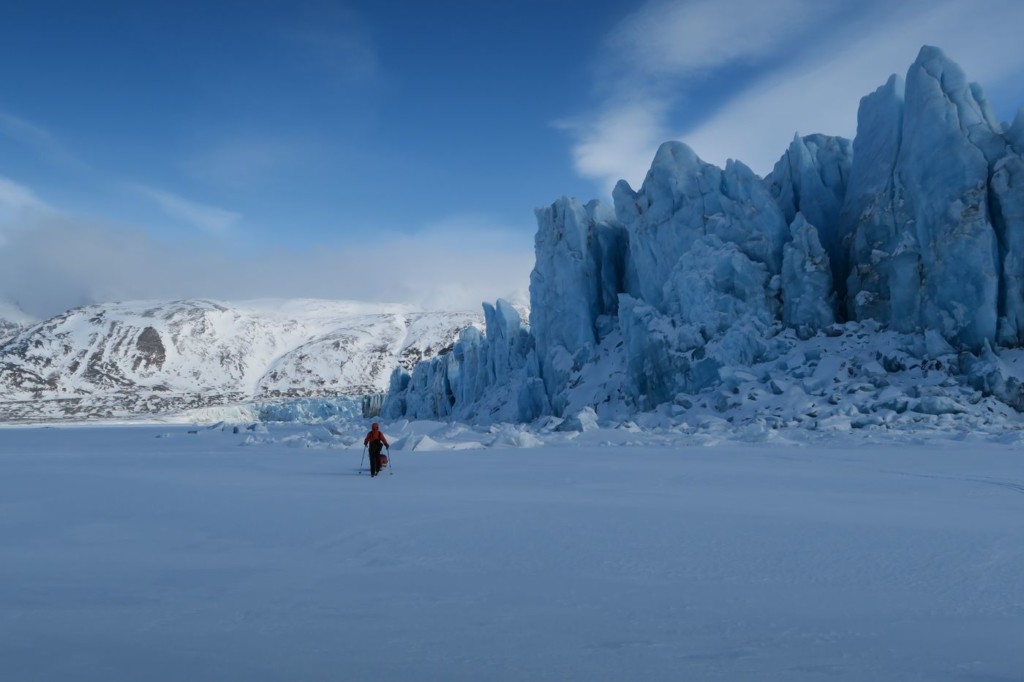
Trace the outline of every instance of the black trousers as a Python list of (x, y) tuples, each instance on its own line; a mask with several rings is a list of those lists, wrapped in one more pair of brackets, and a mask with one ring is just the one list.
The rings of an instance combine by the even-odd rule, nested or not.
[(375, 475), (381, 471), (381, 458), (382, 446), (378, 440), (370, 444), (369, 450), (369, 454), (371, 475)]

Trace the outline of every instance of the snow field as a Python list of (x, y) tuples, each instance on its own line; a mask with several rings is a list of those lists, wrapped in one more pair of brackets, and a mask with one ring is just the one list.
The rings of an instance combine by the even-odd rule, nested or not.
[[(167, 426), (0, 430), (0, 680), (534, 680), (935, 680), (1020, 679), (1024, 672), (1024, 469), (1019, 446), (974, 440), (831, 441), (687, 446), (642, 433), (594, 431), (522, 449), (464, 447), (480, 434), (455, 426), (417, 434), (438, 449), (392, 449), (393, 473), (374, 480), (357, 472), (361, 449), (308, 438), (309, 427), (261, 425), (257, 432)], [(635, 445), (601, 446), (628, 436)]]

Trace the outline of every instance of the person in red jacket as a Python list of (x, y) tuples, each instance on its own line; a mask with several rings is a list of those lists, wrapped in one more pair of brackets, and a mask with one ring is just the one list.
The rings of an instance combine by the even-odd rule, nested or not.
[(364, 440), (364, 446), (369, 445), (369, 450), (371, 477), (375, 476), (381, 471), (381, 458), (382, 448), (386, 447), (390, 450), (388, 442), (384, 435), (379, 429), (379, 423), (372, 423), (370, 433), (369, 431)]

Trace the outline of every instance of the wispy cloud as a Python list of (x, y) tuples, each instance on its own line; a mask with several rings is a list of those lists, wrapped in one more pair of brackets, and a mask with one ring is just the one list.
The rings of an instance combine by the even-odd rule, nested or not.
[[(365, 256), (355, 252), (345, 255), (340, 262), (351, 264), (364, 274), (369, 274), (369, 287), (361, 294), (371, 300), (389, 300), (412, 303), (426, 309), (479, 309), (481, 303), (499, 297), (525, 299), (531, 271), (535, 262), (532, 225), (507, 225), (489, 215), (460, 212), (422, 225), (416, 231), (376, 230), (372, 248), (382, 256), (367, 263)], [(362, 283), (353, 283), (352, 287), (364, 287)]]
[(233, 228), (242, 217), (239, 213), (221, 208), (197, 202), (167, 191), (142, 184), (129, 184), (135, 191), (153, 201), (168, 215), (211, 233), (222, 236)]
[(309, 297), (409, 303), (425, 309), (478, 310), (481, 301), (504, 297), (523, 299), (533, 262), (532, 225), (507, 225), (490, 215), (461, 213), (428, 222), (414, 230), (366, 227), (375, 239), (350, 246), (321, 247), (309, 252), (276, 245), (243, 245), (229, 253), (211, 246), (210, 234), (223, 235), (241, 219), (238, 213), (199, 203), (148, 185), (132, 184), (131, 190), (155, 203), (166, 214), (204, 229), (175, 235), (172, 241), (158, 239), (144, 229), (85, 218), (53, 207), (29, 187), (0, 175), (0, 300), (15, 301), (29, 314), (43, 319), (75, 306), (115, 300), (205, 297), (231, 300), (259, 297)]
[(353, 8), (343, 4), (315, 4), (300, 23), (283, 29), (282, 34), (286, 40), (299, 48), (309, 64), (324, 70), (345, 82), (373, 80), (381, 74), (381, 64), (369, 22)]
[(608, 38), (608, 52), (627, 73), (644, 78), (663, 76), (684, 77), (739, 62), (751, 62), (772, 54), (796, 35), (835, 10), (837, 4), (818, 0), (774, 0), (770, 2), (743, 0), (703, 0), (684, 2), (677, 0), (653, 0), (625, 19)]
[(188, 158), (182, 165), (183, 170), (189, 175), (203, 182), (221, 186), (240, 187), (256, 185), (279, 178), (281, 174), (298, 166), (310, 153), (311, 144), (305, 140), (278, 135), (256, 134), (231, 137), (220, 141), (211, 147)]
[[(235, 226), (242, 217), (240, 213), (188, 199), (176, 193), (134, 181), (121, 182), (104, 174), (71, 152), (58, 137), (40, 125), (0, 111), (0, 133), (25, 145), (49, 163), (80, 173), (88, 173), (91, 178), (109, 190), (126, 186), (136, 193), (152, 201), (167, 215), (214, 234), (222, 235)], [(259, 173), (282, 157), (284, 146), (240, 143), (234, 146), (219, 149), (201, 165), (211, 178), (216, 175), (237, 177), (244, 181), (245, 173)], [(30, 216), (53, 215), (58, 213), (43, 202), (28, 188), (0, 176), (0, 225), (27, 220)]]
[[(658, 145), (670, 137), (671, 115), (688, 87), (705, 86), (718, 69), (762, 61), (791, 44), (813, 26), (834, 14), (837, 5), (809, 0), (779, 0), (770, 4), (755, 0), (651, 0), (629, 16), (607, 37), (597, 72), (597, 89), (605, 94), (603, 105), (592, 115), (557, 123), (574, 136), (573, 157), (576, 169), (581, 175), (598, 180), (607, 191), (622, 177), (635, 184), (643, 178)], [(699, 106), (690, 96), (690, 105)]]
[(7, 241), (5, 234), (15, 230), (31, 228), (41, 221), (60, 215), (59, 211), (38, 197), (33, 190), (8, 178), (0, 176), (0, 247)]
[(0, 176), (0, 206), (6, 210), (19, 211), (51, 211), (52, 209), (44, 202), (29, 188), (5, 177)]
[[(981, 0), (969, 4), (954, 0), (909, 0), (896, 6), (868, 0), (852, 11), (848, 3), (789, 0), (767, 3), (756, 0), (651, 0), (621, 22), (606, 41), (597, 79), (605, 100), (594, 114), (566, 126), (574, 136), (573, 157), (577, 171), (609, 189), (619, 177), (636, 186), (643, 178), (659, 143), (676, 138), (689, 143), (702, 158), (721, 165), (728, 158), (739, 158), (761, 173), (769, 171), (796, 132), (853, 135), (859, 99), (881, 85), (891, 73), (904, 73), (922, 44), (939, 45), (964, 67), (972, 79), (992, 86), (1024, 68), (1024, 50), (1015, 34), (1024, 19), (1024, 4), (1014, 0)], [(739, 71), (747, 75), (733, 91), (721, 94)], [(709, 108), (706, 93), (714, 91), (717, 104)]]
[(51, 164), (70, 170), (81, 172), (90, 172), (92, 167), (76, 155), (51, 132), (47, 129), (37, 124), (6, 112), (0, 111), (0, 134), (28, 147), (41, 157)]
[(44, 318), (78, 305), (117, 300), (205, 297), (233, 300), (269, 297), (307, 297), (409, 303), (425, 309), (478, 310), (482, 301), (524, 292), (533, 263), (532, 231), (503, 225), (486, 216), (456, 215), (425, 226), (419, 233), (402, 235), (397, 231), (376, 231), (376, 240), (349, 247), (319, 248), (311, 252), (278, 247), (241, 246), (230, 253), (208, 247), (208, 241), (197, 235), (168, 242), (158, 241), (142, 230), (64, 216), (41, 224), (37, 229), (15, 231), (0, 249), (0, 300), (16, 300), (27, 313)]
[(583, 176), (599, 180), (608, 192), (621, 177), (633, 182), (644, 177), (653, 157), (653, 152), (664, 139), (666, 111), (670, 108), (669, 99), (655, 94), (650, 94), (633, 102), (608, 104), (604, 110), (589, 118), (558, 122), (556, 126), (568, 131), (575, 139), (572, 154), (575, 169)]
[[(693, 129), (678, 131), (676, 136), (691, 145), (705, 160), (721, 164), (728, 158), (740, 158), (761, 174), (770, 170), (795, 132), (836, 134), (851, 137), (856, 133), (856, 116), (860, 98), (882, 85), (891, 73), (905, 74), (923, 44), (937, 45), (964, 68), (969, 78), (990, 87), (1001, 83), (1011, 74), (1019, 74), (1024, 66), (1024, 50), (1015, 36), (1024, 20), (1024, 2), (990, 0), (968, 5), (954, 1), (929, 4), (928, 12), (920, 12), (921, 5), (906, 5), (886, 16), (886, 21), (872, 24), (865, 31), (831, 43), (829, 49), (817, 50), (806, 60), (773, 74), (738, 94), (711, 118)], [(977, 18), (983, 5), (989, 5), (987, 16), (1001, 16), (999, 23)], [(1006, 49), (993, 50), (992, 45), (1004, 45)]]

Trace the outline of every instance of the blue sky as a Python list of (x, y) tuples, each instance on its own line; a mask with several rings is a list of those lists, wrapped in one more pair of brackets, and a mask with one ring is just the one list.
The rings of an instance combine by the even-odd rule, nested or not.
[(1009, 119), (1024, 100), (1024, 50), (1016, 34), (1024, 20), (1024, 3), (1013, 0), (874, 2), (803, 0), (649, 0), (645, 2), (400, 2), (392, 1), (190, 2), (6, 0), (0, 7), (0, 266), (0, 295), (39, 316), (93, 301), (136, 298), (306, 296), (408, 301), (428, 307), (461, 308), (525, 291), (532, 261), (533, 209), (564, 194), (605, 199), (618, 177), (638, 185), (660, 141), (682, 138), (709, 162), (739, 157), (761, 173), (767, 172), (795, 132), (854, 135), (857, 101), (895, 72), (903, 74), (924, 42), (939, 45), (985, 87), (998, 116)]

